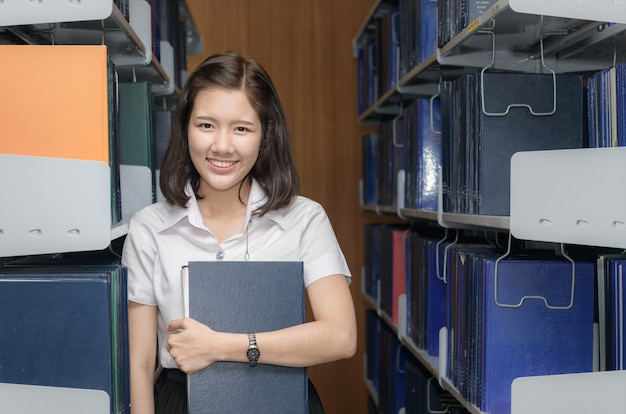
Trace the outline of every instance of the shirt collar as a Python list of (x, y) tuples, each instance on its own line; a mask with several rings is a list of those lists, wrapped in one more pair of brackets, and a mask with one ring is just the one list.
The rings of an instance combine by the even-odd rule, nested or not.
[[(172, 227), (187, 216), (189, 223), (199, 228), (204, 228), (201, 216), (197, 202), (190, 184), (186, 184), (185, 193), (190, 196), (187, 206), (183, 207), (176, 205), (171, 205), (171, 209), (158, 230), (160, 232)], [(260, 207), (267, 198), (267, 195), (257, 181), (253, 179), (246, 209), (245, 225), (247, 226), (253, 211)], [(285, 220), (281, 210), (271, 210), (262, 217), (277, 223), (284, 231), (285, 227)]]

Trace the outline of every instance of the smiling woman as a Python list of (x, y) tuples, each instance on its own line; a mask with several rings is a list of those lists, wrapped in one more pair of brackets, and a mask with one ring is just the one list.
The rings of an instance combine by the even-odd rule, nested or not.
[[(228, 192), (239, 191), (239, 187), (254, 165), (258, 157), (262, 134), (262, 129), (260, 119), (243, 91), (217, 88), (209, 88), (199, 92), (196, 97), (188, 128), (188, 134), (190, 157), (201, 178), (198, 194), (205, 200), (201, 205), (210, 208), (211, 204), (220, 206), (215, 197), (230, 197)], [(241, 196), (245, 198), (249, 189), (249, 183), (241, 190), (247, 192)], [(213, 196), (211, 203), (206, 202), (206, 196)]]
[[(299, 195), (299, 178), (292, 159), (289, 131), (283, 109), (270, 77), (257, 62), (235, 53), (221, 53), (207, 58), (190, 76), (181, 93), (169, 145), (161, 167), (161, 189), (166, 200), (140, 210), (131, 220), (124, 247), (122, 262), (128, 269), (131, 393), (132, 414), (159, 413), (177, 414), (187, 412), (184, 374), (199, 371), (218, 361), (249, 362), (248, 351), (254, 346), (259, 352), (258, 363), (297, 367), (305, 367), (351, 357), (356, 351), (356, 317), (349, 286), (351, 275), (327, 214), (319, 203)], [(314, 319), (303, 324), (269, 332), (219, 332), (195, 320), (183, 317), (181, 268), (191, 261), (248, 260), (262, 261), (297, 261), (303, 263), (303, 281)], [(165, 381), (154, 399), (152, 381), (156, 359), (165, 369)]]

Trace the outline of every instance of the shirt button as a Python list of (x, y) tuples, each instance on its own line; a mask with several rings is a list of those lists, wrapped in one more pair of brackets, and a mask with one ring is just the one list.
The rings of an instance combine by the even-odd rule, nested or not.
[(217, 252), (216, 256), (216, 260), (218, 261), (222, 261), (224, 256), (224, 253), (222, 251), (218, 251), (220, 252)]

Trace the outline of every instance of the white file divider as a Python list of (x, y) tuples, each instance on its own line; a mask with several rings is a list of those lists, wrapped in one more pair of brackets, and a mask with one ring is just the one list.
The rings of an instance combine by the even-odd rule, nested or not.
[(511, 158), (510, 221), (511, 234), (518, 239), (620, 248), (626, 248), (626, 187), (623, 183), (626, 172), (626, 146), (612, 148), (595, 148), (518, 152)]
[(65, 1), (51, 0), (28, 1), (24, 0), (20, 1), (0, 1), (0, 26), (13, 26), (29, 24), (39, 24), (61, 22), (78, 21), (101, 20), (109, 17), (112, 13), (112, 0), (105, 1), (101, 0), (69, 0)]
[(541, 15), (604, 22), (621, 23), (626, 25), (626, 0), (508, 0), (510, 8), (516, 12), (537, 15)]
[(606, 371), (597, 372), (539, 376), (533, 377), (521, 377), (514, 380), (512, 384), (512, 397), (511, 414), (550, 414), (559, 413), (578, 414), (601, 413), (626, 413), (626, 371)]
[(14, 177), (0, 180), (0, 257), (105, 249), (111, 242), (111, 174), (109, 165), (103, 162), (0, 154), (0, 177)]
[(0, 383), (0, 391), (1, 411), (6, 413), (37, 414), (43, 413), (52, 414), (107, 414), (111, 412), (109, 395), (104, 391), (100, 390), (57, 387), (21, 384)]

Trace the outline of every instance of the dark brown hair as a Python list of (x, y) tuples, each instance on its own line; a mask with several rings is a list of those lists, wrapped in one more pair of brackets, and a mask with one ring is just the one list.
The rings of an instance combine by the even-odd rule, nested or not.
[(161, 166), (160, 184), (163, 195), (170, 203), (185, 207), (189, 199), (184, 189), (189, 182), (197, 199), (200, 182), (200, 177), (190, 158), (188, 140), (188, 126), (195, 99), (199, 91), (209, 88), (219, 88), (243, 91), (258, 114), (262, 127), (262, 137), (258, 159), (247, 176), (257, 180), (268, 196), (267, 202), (258, 209), (257, 213), (262, 215), (269, 211), (286, 206), (298, 195), (300, 190), (299, 177), (292, 158), (290, 143), (290, 133), (286, 118), (276, 90), (268, 74), (259, 63), (236, 52), (225, 52), (210, 56), (205, 60), (192, 72), (184, 86), (178, 101), (173, 123), (170, 141)]

